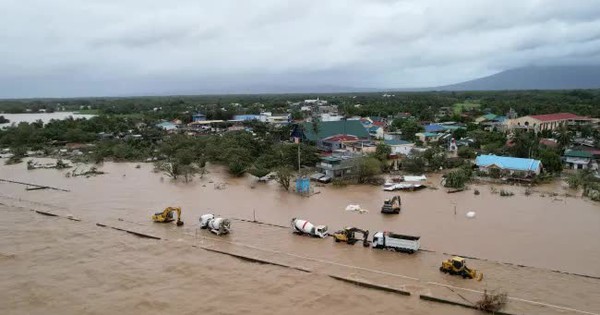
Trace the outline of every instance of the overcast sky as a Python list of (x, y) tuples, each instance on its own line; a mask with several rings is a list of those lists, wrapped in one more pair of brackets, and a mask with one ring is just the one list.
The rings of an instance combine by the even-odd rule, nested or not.
[(600, 0), (363, 0), (230, 0), (51, 0), (0, 0), (0, 97), (83, 96), (219, 92), (244, 92), (293, 87), (334, 86), (369, 88), (400, 88), (444, 85), (472, 79), (515, 67), (533, 65), (600, 64)]

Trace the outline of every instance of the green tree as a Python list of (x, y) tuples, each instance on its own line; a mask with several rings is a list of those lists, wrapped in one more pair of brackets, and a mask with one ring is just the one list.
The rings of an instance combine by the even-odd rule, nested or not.
[(357, 160), (356, 171), (357, 169), (357, 182), (360, 184), (366, 183), (370, 180), (375, 176), (381, 173), (381, 163), (378, 159), (371, 157), (362, 157)]
[(561, 156), (552, 150), (548, 149), (541, 149), (537, 157), (541, 162), (543, 166), (544, 170), (550, 173), (559, 173), (563, 170), (563, 166)]
[(572, 138), (572, 134), (571, 133), (566, 127), (561, 127), (558, 131), (557, 141), (561, 148), (563, 148), (567, 147), (570, 143)]
[(422, 153), (416, 153), (410, 155), (402, 161), (402, 169), (416, 174), (425, 172), (427, 161), (423, 156)]
[(287, 167), (280, 167), (275, 170), (276, 174), (276, 181), (287, 191), (289, 190), (292, 177), (293, 177), (293, 172), (291, 168)]
[(398, 129), (401, 133), (403, 138), (410, 141), (414, 141), (416, 138), (415, 134), (420, 132), (424, 130), (423, 126), (422, 126), (416, 121), (412, 119), (398, 119), (393, 121), (393, 126)]
[(458, 169), (449, 173), (445, 176), (444, 183), (444, 187), (456, 188), (459, 189), (464, 188), (466, 183), (468, 182), (470, 178), (470, 174), (463, 169)]
[(374, 157), (378, 159), (379, 161), (383, 162), (387, 161), (388, 157), (391, 153), (392, 151), (390, 146), (383, 143), (381, 143), (377, 145), (376, 150), (374, 154)]
[(474, 149), (470, 147), (466, 146), (463, 146), (459, 148), (457, 153), (459, 157), (467, 159), (472, 159), (476, 157), (477, 155)]

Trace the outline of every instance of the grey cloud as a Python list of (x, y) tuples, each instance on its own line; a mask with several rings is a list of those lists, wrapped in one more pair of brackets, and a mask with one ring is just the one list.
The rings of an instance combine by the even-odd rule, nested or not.
[(555, 64), (600, 63), (600, 0), (565, 1), (559, 0), (376, 0), (338, 0), (318, 1), (302, 0), (220, 1), (182, 0), (171, 2), (155, 0), (57, 0), (53, 1), (37, 0), (26, 1), (4, 0), (0, 20), (0, 97), (91, 95), (220, 91), (232, 91), (239, 87), (251, 87), (284, 85), (303, 86), (328, 85), (334, 86), (399, 88), (442, 85), (470, 79), (506, 69), (535, 64)]

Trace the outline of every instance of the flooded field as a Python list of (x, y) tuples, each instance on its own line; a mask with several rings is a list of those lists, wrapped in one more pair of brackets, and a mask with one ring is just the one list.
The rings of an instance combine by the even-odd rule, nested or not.
[[(272, 313), (298, 303), (315, 312), (320, 304), (331, 312), (350, 307), (358, 313), (389, 313), (402, 303), (404, 313), (427, 314), (465, 314), (464, 310), (427, 303), (411, 297), (405, 299), (337, 282), (319, 274), (351, 276), (420, 293), (457, 296), (449, 287), (468, 295), (488, 289), (503, 289), (514, 299), (512, 309), (520, 314), (600, 313), (600, 280), (550, 270), (600, 277), (600, 206), (590, 201), (564, 196), (568, 191), (560, 183), (537, 188), (540, 192), (526, 195), (523, 187), (499, 186), (516, 194), (511, 197), (499, 197), (486, 185), (473, 185), (469, 191), (447, 194), (443, 189), (401, 193), (403, 204), (402, 214), (395, 216), (384, 216), (379, 213), (382, 201), (396, 193), (382, 191), (380, 187), (352, 186), (343, 188), (315, 187), (316, 194), (307, 198), (282, 191), (275, 183), (255, 184), (248, 178), (230, 179), (221, 168), (215, 167), (202, 179), (189, 184), (174, 183), (151, 171), (151, 165), (119, 164), (107, 163), (101, 168), (109, 174), (87, 178), (68, 178), (58, 170), (25, 170), (25, 165), (0, 166), (0, 178), (64, 188), (71, 192), (44, 190), (26, 191), (24, 186), (0, 182), (0, 198), (5, 213), (12, 221), (2, 220), (2, 253), (26, 252), (28, 263), (37, 265), (46, 260), (66, 269), (35, 267), (32, 274), (49, 280), (65, 278), (65, 299), (86, 308), (60, 308), (75, 313), (82, 310), (94, 312), (103, 304), (128, 305), (139, 302), (142, 307), (171, 307), (182, 312), (196, 311), (219, 312), (215, 307), (226, 302), (224, 314), (245, 311)], [(206, 212), (234, 218), (253, 219), (287, 227), (292, 217), (305, 218), (334, 230), (347, 226), (356, 226), (373, 232), (385, 230), (420, 235), (424, 251), (412, 256), (335, 243), (330, 239), (312, 239), (294, 235), (284, 228), (233, 221), (233, 234), (219, 239), (196, 229), (198, 217)], [(441, 274), (438, 269), (440, 263), (449, 253), (481, 258), (469, 260), (469, 264), (485, 274), (483, 282), (470, 281)], [(245, 263), (230, 257), (190, 248), (192, 243), (310, 269), (317, 272), (308, 275), (275, 267)], [(160, 249), (152, 241), (101, 230), (93, 222), (102, 222), (132, 228), (169, 239)], [(183, 207), (184, 226), (151, 224), (149, 215), (171, 205)], [(76, 216), (86, 223), (74, 228), (69, 220), (18, 213), (17, 207), (40, 209)], [(210, 289), (212, 301), (199, 305), (183, 299), (196, 299)], [(347, 204), (359, 204), (371, 212), (363, 214), (344, 211)], [(3, 284), (14, 288), (19, 277), (5, 273), (1, 273)], [(111, 292), (104, 300), (77, 302), (82, 294), (95, 296)], [(85, 271), (94, 268), (119, 269), (116, 274)], [(258, 294), (256, 305), (244, 305), (244, 301), (253, 300), (255, 291), (264, 289), (266, 294)], [(67, 272), (69, 260), (82, 260), (73, 273)], [(69, 287), (80, 285), (88, 292), (75, 294), (67, 292)], [(130, 292), (134, 301), (115, 297), (119, 290)], [(467, 211), (476, 211), (474, 220), (464, 217)], [(46, 245), (44, 235), (61, 246)], [(100, 288), (94, 288), (93, 279), (102, 279)], [(364, 303), (351, 298), (347, 295), (364, 297)], [(15, 301), (13, 307), (27, 305), (25, 301)], [(2, 265), (11, 264), (12, 259), (2, 258)], [(439, 179), (433, 177), (430, 182), (439, 187)], [(22, 289), (30, 297), (35, 289)], [(215, 189), (219, 183), (226, 183), (223, 189)], [(482, 193), (476, 196), (472, 189), (477, 189)], [(335, 304), (344, 304), (344, 308), (336, 308)], [(560, 194), (551, 198), (551, 191)], [(160, 300), (151, 298), (163, 294)], [(154, 267), (157, 279), (152, 278)]]

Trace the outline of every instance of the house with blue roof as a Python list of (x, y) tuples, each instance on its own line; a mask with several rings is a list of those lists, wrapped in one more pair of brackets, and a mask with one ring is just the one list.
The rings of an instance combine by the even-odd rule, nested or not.
[(539, 175), (542, 168), (542, 164), (540, 160), (532, 159), (490, 155), (481, 155), (476, 158), (475, 163), (480, 170), (489, 173), (493, 169), (499, 170), (501, 175), (520, 175), (524, 176)]
[(425, 132), (434, 133), (436, 133), (443, 132), (447, 130), (446, 126), (444, 126), (437, 124), (429, 124), (424, 126)]

